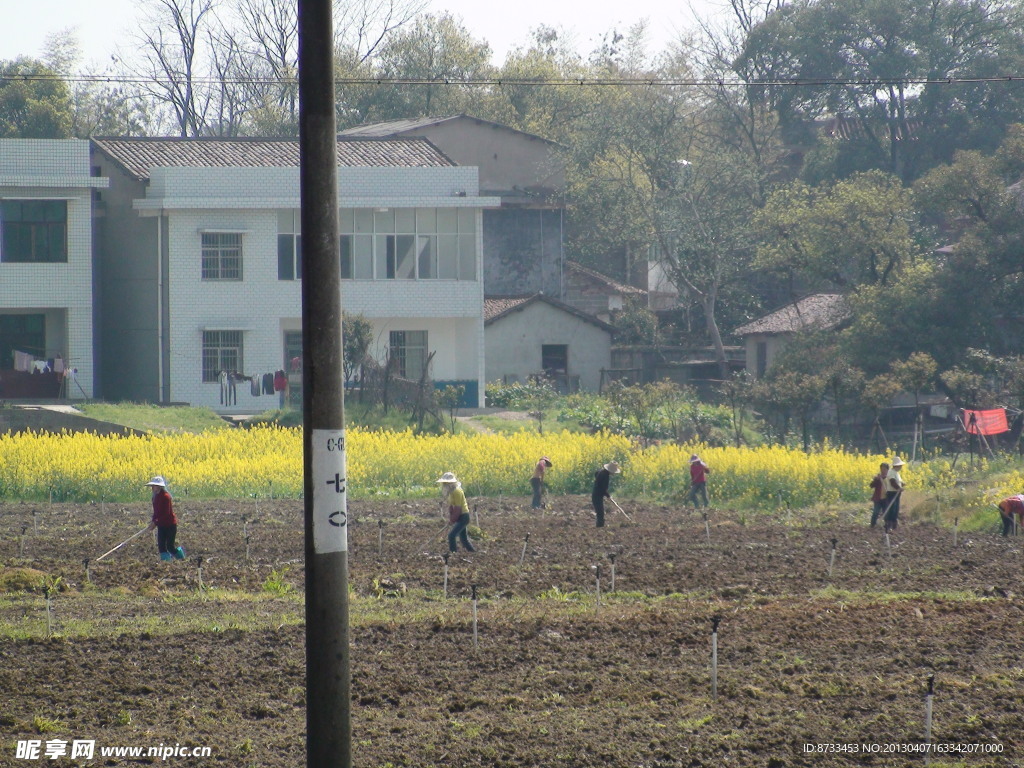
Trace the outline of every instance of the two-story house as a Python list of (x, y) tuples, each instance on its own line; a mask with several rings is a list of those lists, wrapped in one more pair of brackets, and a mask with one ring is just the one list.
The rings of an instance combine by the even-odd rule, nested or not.
[(93, 397), (94, 371), (94, 329), (91, 198), (94, 190), (105, 187), (108, 180), (90, 175), (89, 142), (77, 140), (0, 139), (0, 399), (86, 398)]
[[(103, 348), (101, 379), (104, 398), (204, 404), (223, 412), (251, 412), (274, 407), (281, 394), (274, 382), (277, 373), (291, 374), (293, 398), (296, 391), (295, 372), (301, 370), (301, 233), (299, 209), (299, 144), (295, 140), (98, 138), (91, 143), (94, 172), (111, 179), (99, 202), (97, 247)], [(500, 201), (479, 194), (477, 168), (460, 167), (425, 139), (351, 139), (338, 141), (339, 260), (344, 310), (365, 315), (373, 324), (373, 355), (381, 360), (389, 355), (398, 361), (399, 374), (417, 379), (432, 352), (430, 375), (436, 383), (463, 385), (469, 406), (482, 403), (484, 386), (482, 254), (482, 211)]]

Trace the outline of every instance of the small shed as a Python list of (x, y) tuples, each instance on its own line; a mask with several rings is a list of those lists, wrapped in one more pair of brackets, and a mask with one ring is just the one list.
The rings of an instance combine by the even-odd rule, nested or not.
[(809, 330), (826, 330), (840, 327), (850, 316), (850, 311), (843, 295), (834, 293), (819, 293), (806, 296), (737, 328), (734, 333), (744, 339), (746, 350), (746, 368), (755, 378), (761, 378), (770, 367), (776, 357), (794, 335)]
[(599, 391), (602, 370), (610, 368), (613, 326), (595, 317), (541, 293), (527, 296), (485, 296), (484, 307), (485, 369), (486, 380), (510, 383), (540, 376), (553, 380), (561, 392), (568, 393), (580, 390)]

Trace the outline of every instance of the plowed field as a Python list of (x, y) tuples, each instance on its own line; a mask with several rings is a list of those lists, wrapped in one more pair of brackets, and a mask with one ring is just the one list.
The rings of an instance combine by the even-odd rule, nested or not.
[[(554, 498), (545, 513), (531, 512), (525, 498), (478, 500), (479, 552), (442, 560), (444, 527), (436, 504), (425, 502), (350, 503), (352, 746), (355, 766), (611, 766), (617, 768), (684, 766), (924, 766), (927, 680), (933, 676), (930, 765), (1011, 766), (1024, 762), (1024, 601), (1020, 598), (1024, 539), (958, 532), (911, 519), (888, 540), (861, 520), (836, 519), (809, 525), (714, 510), (707, 525), (694, 511), (620, 500), (626, 512), (610, 511), (606, 528), (596, 528), (585, 497)], [(297, 768), (305, 764), (302, 502), (249, 499), (243, 502), (176, 502), (186, 561), (160, 564), (147, 534), (97, 564), (95, 558), (145, 525), (148, 505), (7, 505), (0, 507), (0, 669), (0, 765), (144, 765)], [(100, 748), (209, 747), (210, 756), (100, 756)], [(46, 759), (43, 750), (76, 740), (95, 741), (93, 760)], [(18, 758), (18, 742), (39, 741), (39, 759)], [(49, 616), (38, 582), (45, 577), (53, 587)], [(712, 664), (712, 625), (717, 618), (717, 657)], [(471, 587), (478, 595), (475, 627)]]

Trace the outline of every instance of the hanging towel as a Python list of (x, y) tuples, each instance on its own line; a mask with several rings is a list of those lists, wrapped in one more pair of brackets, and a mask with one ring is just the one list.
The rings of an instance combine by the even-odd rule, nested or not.
[(280, 392), (285, 390), (287, 386), (287, 376), (284, 370), (279, 370), (274, 374), (273, 381), (273, 386), (275, 391)]
[(262, 378), (262, 384), (263, 394), (274, 395), (274, 374), (270, 373), (265, 373)]

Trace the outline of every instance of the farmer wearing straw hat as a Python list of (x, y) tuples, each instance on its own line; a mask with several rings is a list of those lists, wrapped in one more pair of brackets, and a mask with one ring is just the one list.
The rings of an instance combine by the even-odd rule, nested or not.
[(448, 504), (449, 523), (452, 527), (448, 536), (449, 551), (454, 554), (457, 550), (457, 539), (461, 540), (466, 552), (474, 552), (475, 550), (469, 539), (467, 531), (470, 520), (468, 504), (461, 484), (453, 472), (446, 472), (436, 482), (440, 484), (442, 493)]
[(546, 470), (552, 466), (552, 463), (548, 457), (544, 456), (536, 464), (531, 480), (531, 484), (533, 492), (532, 509), (543, 509), (541, 494), (544, 486), (544, 478)]
[(889, 533), (897, 529), (900, 509), (900, 498), (904, 485), (899, 471), (905, 464), (901, 458), (897, 456), (893, 460), (890, 468), (884, 479), (886, 510), (884, 516), (884, 533)]
[(691, 488), (689, 496), (690, 502), (692, 506), (697, 507), (701, 506), (698, 502), (698, 495), (703, 501), (703, 507), (708, 508), (708, 498), (706, 488), (706, 484), (707, 480), (706, 475), (710, 473), (709, 467), (702, 461), (698, 455), (692, 454), (690, 460), (690, 464)]
[(1014, 515), (1017, 515), (1019, 525), (1024, 527), (1024, 494), (1018, 494), (1004, 499), (996, 505), (1000, 512), (1002, 524), (1002, 536), (1007, 537), (1013, 529)]
[(156, 529), (158, 550), (161, 561), (185, 560), (185, 551), (181, 546), (177, 546), (175, 542), (177, 530), (177, 520), (166, 482), (162, 476), (155, 476), (145, 485), (152, 488), (152, 498), (153, 514), (148, 530)]
[(610, 498), (609, 488), (611, 475), (620, 473), (619, 465), (615, 461), (611, 461), (605, 465), (595, 473), (595, 479), (592, 492), (592, 504), (594, 508), (596, 516), (596, 527), (604, 527), (604, 498)]

